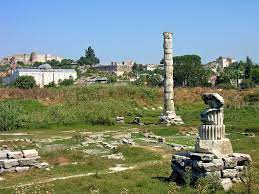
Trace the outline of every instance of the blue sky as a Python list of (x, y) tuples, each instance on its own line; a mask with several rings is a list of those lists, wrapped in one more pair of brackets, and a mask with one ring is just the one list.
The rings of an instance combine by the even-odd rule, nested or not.
[(140, 63), (158, 63), (162, 57), (162, 51), (163, 31), (170, 31), (174, 33), (174, 55), (197, 54), (202, 57), (203, 62), (207, 62), (219, 56), (235, 57), (239, 60), (250, 55), (255, 62), (259, 62), (259, 0), (253, 0), (108, 0), (0, 0), (0, 56), (36, 51), (42, 53), (50, 53), (69, 58), (77, 59), (84, 54), (84, 49), (91, 45), (100, 59), (102, 64), (108, 63), (112, 60), (119, 61), (126, 59), (133, 59)]

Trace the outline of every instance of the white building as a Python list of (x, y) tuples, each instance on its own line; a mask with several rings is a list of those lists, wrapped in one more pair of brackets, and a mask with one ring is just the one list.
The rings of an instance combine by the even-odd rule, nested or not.
[(232, 58), (226, 57), (228, 58), (220, 57), (215, 61), (219, 64), (219, 67), (223, 69), (230, 66), (232, 64), (236, 62), (236, 60)]
[(236, 60), (232, 58), (226, 57), (228, 58), (222, 57), (220, 57), (214, 61), (210, 62), (204, 66), (207, 68), (210, 68), (216, 75), (218, 72), (218, 70), (224, 70), (224, 68), (228, 67), (232, 64), (236, 62)]
[(47, 85), (52, 82), (54, 82), (56, 84), (65, 79), (71, 79), (75, 80), (77, 77), (77, 72), (73, 69), (54, 69), (48, 64), (43, 64), (36, 69), (18, 68), (12, 71), (10, 76), (2, 79), (3, 83), (7, 85), (13, 82), (20, 76), (31, 76), (35, 78), (36, 84), (40, 87), (44, 87), (42, 86)]
[(145, 64), (144, 66), (143, 64), (144, 70), (149, 71), (154, 71), (156, 69), (163, 69), (164, 67), (164, 65), (162, 64)]

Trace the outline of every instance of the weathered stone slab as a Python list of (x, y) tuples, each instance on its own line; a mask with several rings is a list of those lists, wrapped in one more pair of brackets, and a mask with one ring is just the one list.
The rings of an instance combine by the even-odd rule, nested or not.
[(1, 150), (0, 153), (0, 160), (7, 159), (7, 152), (9, 152), (5, 150)]
[(219, 158), (223, 158), (228, 156), (233, 152), (232, 147), (230, 140), (225, 138), (226, 139), (216, 140), (197, 140), (197, 141), (195, 145), (195, 150), (198, 152), (208, 153), (212, 153), (216, 155)]
[(43, 163), (38, 163), (34, 164), (34, 166), (40, 169), (44, 169), (49, 167), (49, 164), (46, 162), (41, 162)]
[(224, 190), (227, 191), (233, 186), (233, 184), (230, 178), (225, 178), (221, 179), (221, 184)]
[(15, 167), (15, 171), (18, 172), (22, 172), (26, 171), (30, 169), (30, 167)]
[(190, 157), (192, 160), (196, 160), (206, 162), (211, 162), (214, 158), (215, 156), (212, 154), (202, 153), (198, 153), (192, 152), (190, 153)]
[(244, 171), (245, 170), (245, 166), (236, 166), (235, 169), (240, 172), (240, 171)]
[(5, 160), (1, 160), (0, 162), (5, 169), (7, 169), (13, 167), (20, 165), (19, 164), (17, 159), (7, 159)]
[(172, 159), (172, 163), (176, 163), (181, 166), (184, 167), (189, 165), (191, 161), (189, 157), (178, 155), (173, 155)]
[(18, 160), (19, 166), (23, 167), (26, 166), (32, 166), (36, 163), (37, 163), (36, 159), (34, 158), (23, 158)]
[(22, 151), (24, 158), (37, 158), (38, 156), (38, 151), (34, 150), (36, 149), (31, 149), (29, 150), (24, 150)]
[(11, 159), (18, 159), (23, 158), (23, 153), (20, 151), (15, 151), (11, 152), (11, 151), (7, 153), (8, 158)]
[(234, 157), (236, 157), (237, 163), (238, 166), (242, 166), (246, 164), (246, 163), (250, 163), (252, 160), (250, 155), (248, 154), (234, 153), (231, 155)]
[(222, 170), (222, 177), (225, 178), (234, 178), (238, 176), (238, 171), (235, 169), (226, 169)]
[(224, 168), (233, 168), (237, 166), (237, 159), (234, 157), (225, 157), (227, 158), (223, 158), (224, 166)]
[(208, 172), (217, 171), (223, 170), (224, 166), (224, 164), (222, 160), (223, 159), (215, 159), (211, 162), (207, 163), (201, 162), (203, 161), (194, 162), (193, 164), (193, 168), (197, 171), (204, 171)]
[(15, 172), (15, 167), (10, 167), (12, 168), (4, 169), (4, 172), (9, 172), (10, 173)]

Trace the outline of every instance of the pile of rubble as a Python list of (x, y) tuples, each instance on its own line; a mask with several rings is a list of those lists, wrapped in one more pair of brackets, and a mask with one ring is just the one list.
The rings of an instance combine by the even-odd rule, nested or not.
[(42, 163), (37, 160), (41, 157), (37, 154), (39, 153), (35, 150), (33, 149), (31, 150), (14, 151), (6, 150), (0, 150), (0, 174), (6, 172), (21, 172), (26, 171), (32, 168), (48, 168), (48, 163), (44, 162)]
[(246, 154), (233, 153), (227, 157), (217, 159), (214, 154), (198, 153), (185, 152), (183, 153), (179, 153), (173, 156), (171, 165), (173, 170), (172, 177), (173, 180), (179, 182), (184, 182), (183, 178), (188, 168), (191, 171), (192, 179), (195, 182), (198, 178), (207, 176), (214, 175), (220, 179), (221, 184), (226, 191), (232, 187), (232, 183), (241, 182), (241, 177), (248, 164), (252, 161), (250, 155)]
[(152, 139), (156, 141), (154, 142), (165, 143), (165, 138), (160, 136), (158, 136), (152, 133), (144, 133), (144, 137), (148, 139)]

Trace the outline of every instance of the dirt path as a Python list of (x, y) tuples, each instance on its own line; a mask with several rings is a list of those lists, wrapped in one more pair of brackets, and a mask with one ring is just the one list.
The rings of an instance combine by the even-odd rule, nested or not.
[[(22, 187), (31, 186), (37, 184), (43, 184), (52, 182), (60, 180), (66, 180), (76, 178), (92, 176), (96, 175), (96, 173), (90, 172), (91, 173), (87, 173), (72, 175), (68, 176), (56, 177), (51, 178), (40, 181), (38, 181), (22, 184), (15, 185), (7, 187), (3, 187), (0, 189), (5, 189), (18, 188)], [(127, 166), (122, 166), (112, 167), (105, 171), (101, 172), (98, 173), (98, 175), (112, 174), (129, 170), (134, 170), (141, 167), (146, 166), (153, 164), (163, 162), (161, 161), (147, 161), (149, 162), (144, 162), (136, 164), (132, 166), (126, 167)]]

